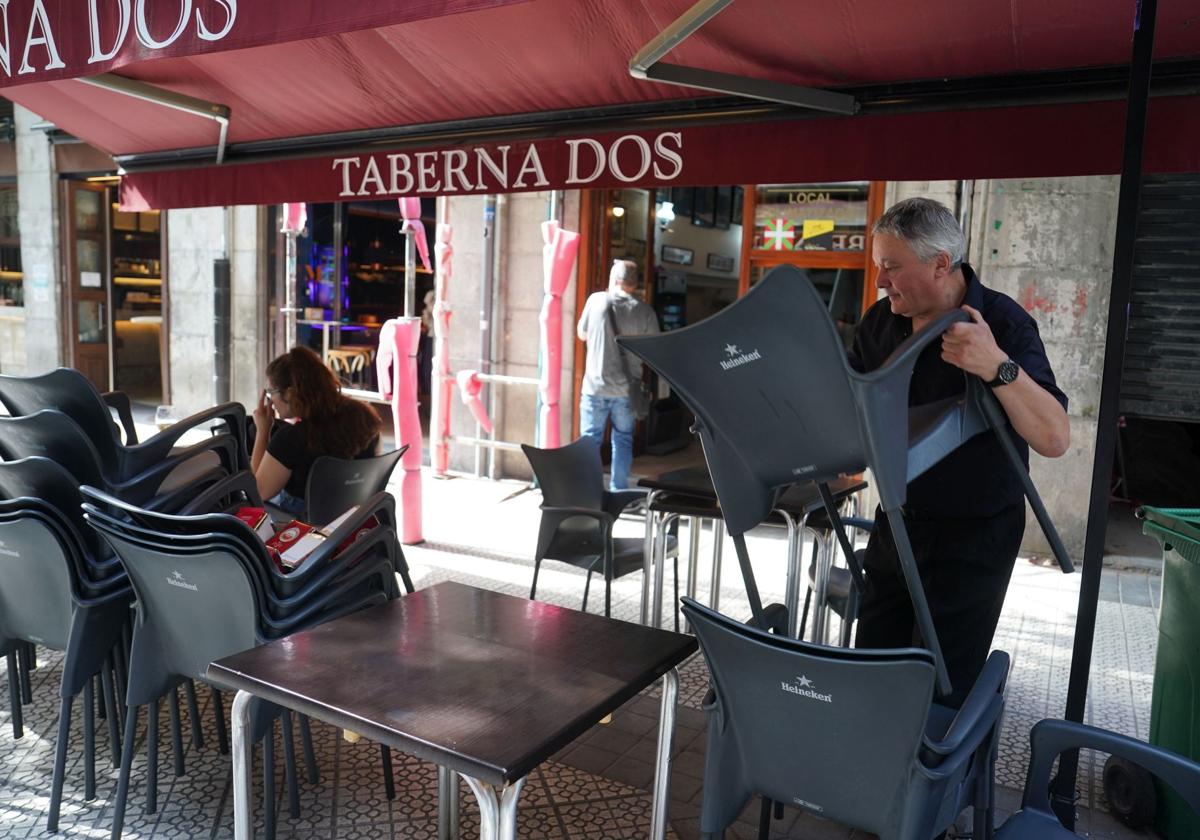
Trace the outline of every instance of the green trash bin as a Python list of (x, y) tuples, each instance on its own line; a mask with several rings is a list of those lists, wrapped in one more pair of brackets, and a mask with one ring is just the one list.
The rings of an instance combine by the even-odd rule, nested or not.
[[(1144, 507), (1144, 533), (1156, 538), (1163, 547), (1163, 569), (1158, 644), (1154, 679), (1149, 742), (1200, 762), (1200, 509), (1171, 509)], [(1200, 839), (1200, 820), (1180, 797), (1160, 784), (1157, 829), (1169, 840)]]

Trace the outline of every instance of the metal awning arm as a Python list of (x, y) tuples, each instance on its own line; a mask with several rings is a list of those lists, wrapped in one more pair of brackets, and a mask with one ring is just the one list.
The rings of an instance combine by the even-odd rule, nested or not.
[(846, 94), (660, 62), (662, 58), (730, 4), (734, 0), (700, 0), (642, 48), (631, 60), (629, 66), (630, 74), (636, 78), (773, 102), (844, 115), (853, 115), (859, 110), (855, 98)]
[(214, 120), (219, 125), (219, 136), (216, 154), (216, 163), (222, 163), (224, 158), (231, 110), (228, 106), (206, 101), (110, 73), (106, 73), (93, 76), (79, 77), (78, 81), (120, 94), (200, 117)]

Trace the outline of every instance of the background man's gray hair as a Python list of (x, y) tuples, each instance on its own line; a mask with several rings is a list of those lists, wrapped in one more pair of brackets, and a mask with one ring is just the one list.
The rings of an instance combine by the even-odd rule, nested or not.
[(957, 269), (965, 258), (965, 238), (956, 218), (950, 210), (942, 204), (932, 199), (918, 197), (904, 200), (892, 206), (873, 225), (873, 233), (885, 233), (900, 239), (910, 246), (921, 261), (929, 262), (943, 251), (950, 256), (951, 270)]
[(616, 259), (613, 263), (610, 273), (610, 282), (615, 281), (620, 281), (622, 285), (628, 288), (636, 288), (638, 283), (638, 271), (637, 264), (630, 260), (626, 260)]

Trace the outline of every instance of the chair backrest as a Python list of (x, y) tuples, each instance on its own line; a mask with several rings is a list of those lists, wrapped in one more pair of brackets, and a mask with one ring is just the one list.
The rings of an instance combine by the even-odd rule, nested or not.
[(67, 368), (59, 368), (45, 374), (29, 377), (0, 375), (0, 401), (12, 416), (29, 415), (45, 409), (53, 409), (61, 412), (75, 421), (97, 450), (105, 471), (116, 470), (117, 462), (115, 429), (108, 407), (92, 383), (78, 371)]
[(571, 443), (555, 449), (543, 449), (522, 444), (522, 449), (528, 459), (542, 493), (545, 506), (557, 507), (577, 507), (598, 510), (602, 509), (604, 496), (603, 473), (599, 450), (594, 441), (585, 436)]
[[(62, 466), (63, 462), (39, 456), (34, 456), (0, 462), (0, 499), (10, 500), (25, 497), (36, 499), (55, 510), (70, 527), (83, 550), (89, 552), (93, 560), (109, 557), (110, 553), (83, 519), (81, 507), (80, 479)], [(2, 447), (6, 432), (11, 429), (10, 423), (24, 422), (27, 418), (16, 418), (12, 420), (0, 419), (0, 447)], [(32, 419), (47, 412), (38, 412)]]
[(106, 517), (89, 515), (88, 521), (108, 541), (126, 569), (136, 597), (137, 616), (131, 654), (128, 703), (141, 705), (159, 696), (182, 678), (202, 678), (210, 661), (253, 647), (258, 643), (259, 592), (241, 560), (228, 548), (214, 545), (188, 549), (167, 544), (168, 534), (161, 543), (133, 539)]
[(799, 269), (783, 265), (772, 270), (742, 298), (710, 318), (680, 330), (649, 336), (621, 336), (617, 342), (639, 357), (671, 384), (695, 415), (706, 458), (731, 535), (741, 534), (763, 521), (772, 509), (777, 488), (799, 481), (819, 481), (861, 470), (867, 464), (856, 409), (848, 379), (845, 349), (820, 295)]
[(894, 829), (913, 818), (908, 809), (913, 778), (932, 699), (935, 672), (931, 653), (921, 649), (857, 650), (820, 647), (750, 628), (685, 598), (683, 610), (695, 632), (711, 673), (717, 700), (716, 718), (710, 722), (701, 831), (716, 831), (734, 821), (750, 795), (757, 792), (779, 802), (797, 805), (813, 813), (888, 837), (899, 836)]
[(29, 514), (24, 504), (33, 499), (11, 499), (0, 503), (0, 652), (17, 640), (29, 641), (57, 650), (65, 650), (68, 644), (77, 589), (77, 572), (61, 535), (43, 519)]
[(48, 458), (66, 469), (79, 483), (103, 486), (106, 482), (101, 457), (84, 431), (67, 415), (57, 410), (46, 409), (27, 415), (0, 418), (0, 454), (6, 461), (37, 457)]
[(398, 449), (378, 456), (358, 459), (344, 459), (323, 455), (313, 462), (308, 478), (306, 491), (307, 521), (315, 525), (326, 525), (350, 508), (363, 503), (377, 493), (386, 490), (387, 484), (399, 461), (408, 448), (407, 444)]

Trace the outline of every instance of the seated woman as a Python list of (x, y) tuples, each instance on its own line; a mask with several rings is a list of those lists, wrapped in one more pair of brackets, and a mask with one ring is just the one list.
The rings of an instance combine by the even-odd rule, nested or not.
[[(256, 431), (251, 464), (262, 499), (292, 514), (302, 514), (306, 508), (305, 495), (309, 472), (314, 461), (323, 454), (345, 459), (371, 457), (379, 452), (381, 422), (372, 407), (342, 395), (337, 379), (316, 353), (305, 347), (298, 346), (268, 364), (266, 372), (269, 385), (253, 412)], [(283, 422), (277, 423), (274, 435), (269, 432), (276, 414)]]

